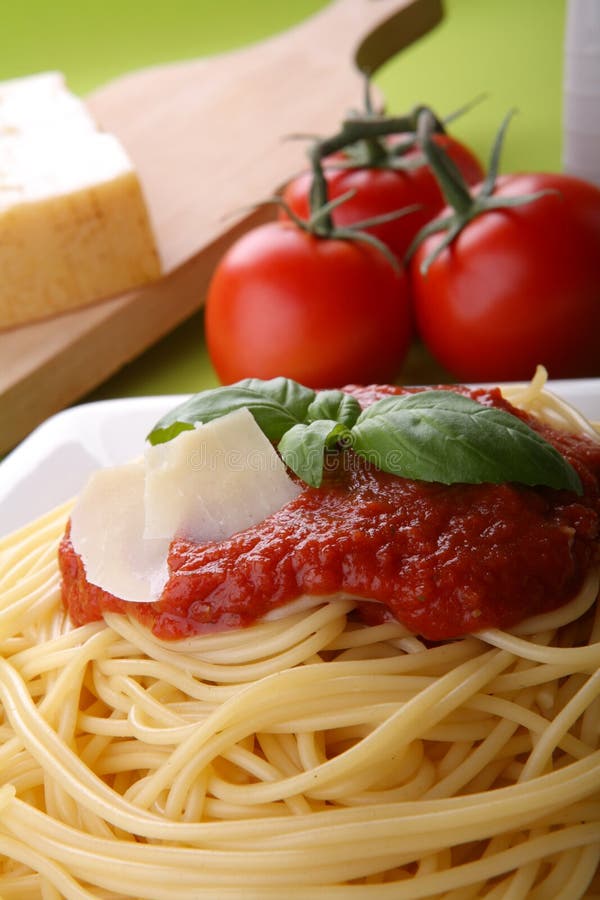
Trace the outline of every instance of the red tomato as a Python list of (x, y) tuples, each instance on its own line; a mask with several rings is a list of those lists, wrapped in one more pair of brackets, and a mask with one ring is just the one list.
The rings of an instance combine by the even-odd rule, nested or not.
[[(428, 165), (424, 164), (412, 170), (396, 170), (388, 168), (365, 168), (340, 169), (324, 163), (324, 172), (327, 183), (329, 201), (351, 191), (356, 193), (333, 212), (333, 222), (339, 226), (345, 226), (420, 203), (422, 208), (386, 223), (370, 227), (369, 231), (389, 247), (399, 260), (403, 261), (407, 249), (419, 229), (439, 212), (445, 204), (441, 191)], [(483, 178), (483, 168), (470, 150), (449, 135), (437, 134), (434, 139), (456, 164), (468, 184), (475, 184)], [(305, 220), (309, 218), (309, 193), (312, 176), (308, 171), (299, 175), (285, 187), (282, 198), (297, 216)], [(408, 161), (420, 152), (415, 148), (403, 156)]]
[(249, 231), (230, 248), (215, 270), (208, 292), (206, 311), (206, 339), (211, 360), (222, 382), (230, 383), (246, 377), (268, 378), (283, 375), (315, 388), (337, 387), (351, 381), (363, 383), (391, 381), (400, 369), (411, 339), (411, 324), (406, 275), (396, 270), (381, 251), (363, 242), (317, 237), (288, 222), (273, 222)]
[(555, 192), (515, 207), (487, 211), (470, 221), (450, 246), (439, 255), (424, 276), (419, 267), (440, 241), (440, 235), (431, 236), (421, 245), (412, 260), (410, 270), (418, 330), (431, 352), (457, 379), (467, 381), (492, 381), (530, 379), (537, 364), (543, 364), (554, 378), (583, 376), (600, 373), (600, 189), (583, 181), (561, 174), (528, 174), (499, 177), (493, 196), (516, 196), (550, 188)]

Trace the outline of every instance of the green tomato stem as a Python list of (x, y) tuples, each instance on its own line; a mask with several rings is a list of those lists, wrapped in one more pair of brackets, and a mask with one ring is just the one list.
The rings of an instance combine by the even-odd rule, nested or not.
[(448, 205), (453, 211), (449, 216), (446, 212), (435, 220), (426, 224), (418, 233), (408, 249), (405, 259), (407, 264), (423, 241), (436, 232), (445, 232), (444, 236), (430, 254), (421, 262), (420, 269), (422, 275), (426, 275), (431, 266), (444, 250), (451, 245), (469, 222), (491, 210), (515, 207), (532, 202), (549, 193), (557, 193), (552, 190), (545, 190), (523, 195), (507, 197), (496, 197), (493, 193), (496, 187), (501, 153), (508, 126), (514, 114), (511, 110), (502, 122), (493, 143), (487, 175), (476, 194), (472, 192), (453, 161), (433, 139), (435, 123), (429, 110), (421, 109), (417, 129), (417, 139), (443, 195)]

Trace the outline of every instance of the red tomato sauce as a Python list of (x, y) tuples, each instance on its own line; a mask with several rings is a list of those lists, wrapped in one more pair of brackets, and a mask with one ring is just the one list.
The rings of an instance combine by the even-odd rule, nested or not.
[[(67, 530), (59, 550), (64, 602), (75, 625), (99, 619), (106, 610), (131, 612), (161, 639), (175, 639), (209, 631), (250, 626), (270, 611), (304, 594), (328, 595), (341, 591), (374, 603), (359, 603), (357, 614), (369, 622), (394, 619), (431, 641), (449, 639), (489, 627), (509, 628), (527, 617), (559, 607), (576, 595), (590, 566), (598, 560), (600, 532), (600, 445), (586, 438), (557, 432), (514, 409), (496, 390), (466, 391), (481, 403), (504, 408), (528, 422), (570, 460), (579, 473), (585, 490), (582, 498), (565, 491), (508, 484), (446, 485), (410, 480), (387, 474), (364, 462), (350, 451), (330, 455), (322, 488), (310, 488), (261, 523), (226, 540), (199, 544), (179, 538), (172, 541), (169, 557), (170, 577), (159, 600), (149, 604), (126, 603), (88, 583), (82, 562), (72, 547)], [(389, 387), (348, 388), (364, 406), (401, 389)]]

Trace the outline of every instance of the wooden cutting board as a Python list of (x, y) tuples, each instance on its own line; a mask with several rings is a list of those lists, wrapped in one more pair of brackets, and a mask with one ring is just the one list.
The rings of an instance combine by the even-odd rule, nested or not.
[(275, 191), (305, 164), (305, 143), (287, 139), (292, 133), (330, 134), (350, 108), (359, 106), (363, 91), (362, 72), (370, 72), (436, 25), (442, 17), (441, 0), (335, 0), (319, 13), (282, 34), (242, 50), (198, 60), (160, 66), (125, 75), (93, 93), (86, 101), (101, 127), (120, 138), (137, 168), (147, 200), (165, 274), (159, 283), (59, 317), (0, 334), (0, 452), (6, 452), (49, 415), (77, 400), (192, 314), (201, 305), (215, 264), (227, 248), (242, 232), (273, 215), (272, 210), (248, 210)]

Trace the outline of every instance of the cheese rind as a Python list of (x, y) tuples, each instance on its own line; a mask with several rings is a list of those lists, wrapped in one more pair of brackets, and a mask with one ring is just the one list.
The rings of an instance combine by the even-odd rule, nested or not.
[(140, 183), (127, 154), (114, 136), (97, 131), (85, 106), (62, 86), (60, 76), (49, 74), (0, 84), (0, 306), (0, 328), (6, 328), (60, 313), (128, 291), (160, 277), (159, 259)]

